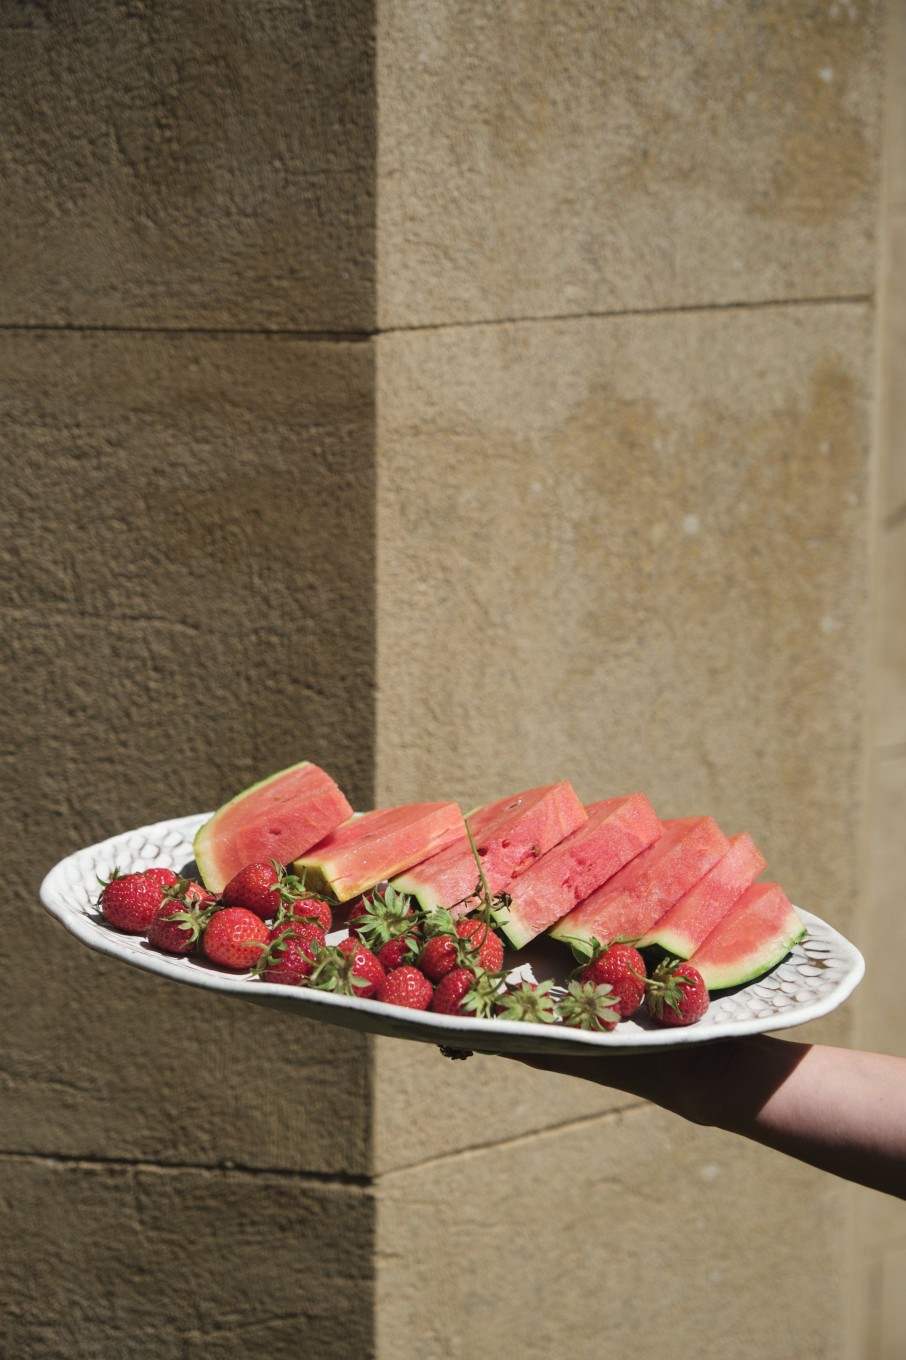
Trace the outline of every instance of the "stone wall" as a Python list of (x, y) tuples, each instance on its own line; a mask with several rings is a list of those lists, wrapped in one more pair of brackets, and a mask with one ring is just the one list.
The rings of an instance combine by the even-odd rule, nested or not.
[[(452, 1065), (431, 1048), (363, 1038), (170, 986), (85, 952), (37, 909), (39, 877), (63, 853), (128, 826), (210, 807), (256, 778), (308, 755), (331, 769), (358, 806), (430, 796), (472, 803), (564, 776), (587, 798), (644, 787), (663, 816), (709, 811), (730, 830), (749, 829), (793, 898), (864, 942), (862, 879), (878, 210), (883, 13), (879, 4), (654, 7), (386, 0), (379, 4), (122, 6), (110, 0), (82, 19), (64, 5), (1, 6), (5, 143), (0, 229), (9, 282), (0, 299), (1, 445), (6, 466), (4, 740), (8, 970), (0, 1146), (8, 1284), (2, 1347), (13, 1356), (445, 1358), (645, 1349), (718, 1358), (745, 1336), (766, 1360), (845, 1355), (849, 1192), (814, 1171), (594, 1088), (480, 1057)], [(807, 1032), (850, 1040), (854, 1005)], [(680, 1221), (690, 1245), (664, 1256), (664, 1236)]]

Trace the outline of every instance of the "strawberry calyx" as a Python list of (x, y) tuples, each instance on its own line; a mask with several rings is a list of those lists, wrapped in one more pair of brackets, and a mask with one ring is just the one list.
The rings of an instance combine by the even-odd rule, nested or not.
[(568, 982), (566, 993), (557, 1004), (557, 1012), (565, 1025), (590, 1031), (609, 1031), (615, 1028), (620, 1016), (616, 1006), (617, 1000), (610, 986), (602, 983), (584, 982), (574, 978)]
[(506, 976), (505, 972), (492, 972), (482, 969), (475, 973), (470, 970), (473, 980), (462, 998), (460, 1003), (462, 1010), (480, 1019), (492, 1018), (495, 1014), (505, 985)]
[(551, 993), (553, 981), (549, 979), (537, 984), (522, 980), (518, 984), (509, 984), (499, 998), (497, 1006), (497, 1015), (499, 1019), (519, 1022), (549, 1024), (554, 1023), (556, 1019), (555, 1001)]
[(369, 948), (375, 951), (392, 940), (405, 937), (413, 950), (417, 950), (419, 943), (419, 919), (413, 911), (411, 895), (397, 890), (389, 883), (384, 889), (375, 891), (363, 901), (367, 904), (365, 910), (356, 915), (350, 926), (354, 925), (355, 932)]
[(306, 886), (306, 872), (304, 868), (301, 876), (288, 873), (283, 866), (279, 865), (276, 861), (272, 861), (279, 874), (278, 880), (271, 890), (277, 894), (282, 905), (290, 905), (301, 900), (319, 901), (327, 904), (333, 909), (338, 905), (336, 897), (331, 894)]

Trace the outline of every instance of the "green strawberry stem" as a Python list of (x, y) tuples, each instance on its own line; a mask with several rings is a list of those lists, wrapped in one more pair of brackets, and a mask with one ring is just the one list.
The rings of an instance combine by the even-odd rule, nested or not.
[(466, 828), (471, 850), (478, 870), (482, 891), (481, 918), (486, 927), (490, 930), (491, 922), (491, 915), (492, 899), (481, 861), (468, 820), (464, 818)]

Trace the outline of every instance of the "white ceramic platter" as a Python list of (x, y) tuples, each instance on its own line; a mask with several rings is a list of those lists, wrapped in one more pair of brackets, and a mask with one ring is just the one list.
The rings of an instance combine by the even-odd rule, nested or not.
[[(98, 879), (107, 879), (116, 866), (122, 872), (162, 865), (194, 874), (193, 837), (210, 813), (169, 820), (118, 835), (64, 858), (45, 876), (40, 895), (45, 909), (84, 944), (132, 966), (180, 982), (362, 1031), (460, 1049), (497, 1053), (562, 1053), (592, 1057), (602, 1052), (629, 1053), (773, 1031), (799, 1025), (830, 1013), (852, 993), (865, 971), (860, 951), (819, 917), (799, 910), (809, 932), (783, 963), (765, 977), (745, 987), (716, 995), (704, 1019), (688, 1028), (664, 1029), (635, 1018), (621, 1022), (612, 1033), (595, 1034), (556, 1025), (537, 1025), (436, 1015), (309, 989), (262, 982), (251, 974), (231, 974), (196, 958), (168, 956), (151, 948), (143, 938), (120, 933), (108, 925), (97, 910)], [(575, 964), (565, 948), (545, 939), (507, 959), (518, 976), (562, 983)], [(330, 937), (331, 943), (343, 936), (341, 931)]]

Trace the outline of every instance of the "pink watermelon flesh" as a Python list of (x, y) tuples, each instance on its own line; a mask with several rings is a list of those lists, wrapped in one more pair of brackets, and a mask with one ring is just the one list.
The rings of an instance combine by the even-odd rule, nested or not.
[(666, 820), (658, 840), (555, 925), (551, 933), (565, 943), (599, 941), (604, 944), (618, 938), (634, 939), (644, 935), (728, 850), (729, 842), (711, 817)]
[(728, 851), (674, 906), (670, 908), (638, 942), (639, 949), (656, 944), (675, 957), (687, 960), (710, 932), (729, 911), (740, 896), (766, 867), (766, 862), (746, 832), (730, 838)]
[(304, 872), (307, 885), (332, 892), (339, 902), (347, 901), (383, 880), (389, 879), (447, 846), (463, 833), (463, 813), (456, 803), (421, 803), (372, 811), (347, 821), (304, 855), (293, 860), (293, 871), (300, 876)]
[[(542, 856), (589, 820), (586, 810), (568, 780), (554, 785), (535, 789), (487, 804), (466, 814), (490, 893), (509, 891), (513, 881)], [(424, 910), (457, 907), (453, 915), (462, 915), (476, 906), (474, 894), (478, 879), (478, 872), (468, 837), (464, 834), (443, 851), (420, 863), (392, 882), (396, 889), (414, 896)]]
[(587, 823), (545, 854), (512, 883), (510, 905), (495, 912), (497, 922), (515, 948), (520, 948), (545, 930), (656, 840), (661, 831), (661, 823), (643, 792), (598, 802), (589, 806)]
[(351, 815), (351, 806), (332, 778), (324, 770), (309, 762), (303, 762), (275, 774), (243, 791), (221, 807), (199, 830), (194, 840), (194, 855), (203, 881), (210, 891), (219, 892), (237, 871), (253, 862), (272, 860), (284, 865), (309, 849)]
[(772, 883), (755, 883), (749, 887), (688, 960), (701, 974), (709, 991), (741, 985), (763, 975), (783, 959), (806, 933), (806, 927), (781, 888)]

